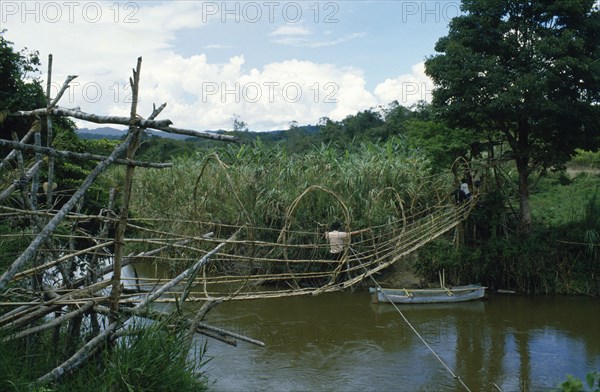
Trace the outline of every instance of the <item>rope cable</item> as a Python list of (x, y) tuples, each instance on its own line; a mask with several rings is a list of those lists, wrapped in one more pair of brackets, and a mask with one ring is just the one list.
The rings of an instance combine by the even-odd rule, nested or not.
[[(390, 303), (395, 309), (399, 314), (403, 320), (421, 341), (434, 356), (451, 375), (455, 379), (459, 381), (466, 391), (471, 392), (469, 388), (465, 383), (460, 376), (456, 375), (450, 368), (432, 348), (416, 329), (414, 327), (399, 308), (393, 301), (389, 300)], [(368, 275), (380, 291), (382, 288), (372, 275)], [(381, 291), (384, 296), (387, 297), (386, 292)], [(354, 251), (351, 247), (350, 249), (354, 254)], [(366, 273), (369, 271), (365, 269)]]

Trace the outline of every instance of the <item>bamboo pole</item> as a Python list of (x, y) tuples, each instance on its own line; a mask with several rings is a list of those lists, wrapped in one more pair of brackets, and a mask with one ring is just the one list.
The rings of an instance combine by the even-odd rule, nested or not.
[[(0, 161), (0, 172), (4, 167), (4, 166), (8, 164), (16, 155), (17, 151), (13, 149), (4, 159)], [(20, 141), (21, 144), (27, 143), (27, 142), (33, 134), (35, 131), (33, 127), (24, 135), (24, 136)]]
[[(48, 108), (54, 108), (58, 102), (62, 97), (64, 93), (69, 87), (70, 82), (79, 76), (75, 75), (68, 75), (66, 79), (58, 93), (54, 99), (49, 103)], [(49, 99), (50, 97), (50, 93), (48, 89), (47, 96)]]
[(70, 320), (74, 318), (82, 315), (94, 306), (94, 301), (87, 301), (84, 305), (78, 308), (71, 312), (67, 313), (48, 322), (44, 324), (30, 328), (14, 334), (8, 336), (2, 339), (4, 342), (18, 339), (26, 337), (35, 334), (40, 333), (44, 331), (52, 328), (58, 326), (64, 322)]
[(57, 265), (62, 262), (100, 248), (112, 245), (114, 241), (110, 241), (99, 244), (71, 253), (44, 264), (21, 272), (16, 274), (13, 279), (15, 281), (19, 280), (32, 274), (36, 272), (42, 271)]
[[(48, 160), (47, 185), (45, 190), (46, 194), (46, 204), (49, 209), (52, 205), (53, 188), (54, 176), (54, 157), (50, 156), (49, 155)], [(51, 109), (51, 99), (50, 95), (51, 91), (52, 65), (53, 56), (49, 53), (48, 58), (47, 85), (46, 91), (47, 109)], [(53, 139), (53, 125), (51, 116), (47, 115), (46, 117), (47, 127), (47, 139), (46, 144), (49, 149), (52, 145)]]
[[(113, 263), (112, 287), (111, 292), (111, 309), (113, 313), (110, 318), (112, 323), (116, 322), (117, 318), (116, 314), (117, 312), (122, 288), (121, 279), (121, 273), (125, 242), (123, 241), (127, 224), (134, 172), (135, 168), (129, 165), (126, 170), (123, 196), (121, 210), (115, 233), (115, 247)], [(132, 91), (132, 101), (130, 115), (130, 124), (132, 123), (137, 116), (137, 107), (142, 58), (138, 57), (136, 68), (133, 72), (133, 79), (130, 77), (130, 84)], [(129, 133), (132, 137), (132, 141), (127, 149), (126, 155), (127, 159), (133, 159), (140, 144), (140, 136), (142, 128), (132, 125), (129, 128)], [(151, 117), (155, 117), (157, 113), (153, 113)]]
[(197, 331), (200, 330), (199, 333), (205, 334), (201, 330), (206, 330), (216, 332), (220, 334), (226, 335), (231, 337), (237, 339), (256, 345), (261, 347), (265, 347), (265, 343), (261, 341), (247, 337), (247, 336), (243, 335), (220, 328), (212, 326), (202, 322), (199, 322)]
[(108, 123), (130, 126), (130, 125), (164, 131), (170, 133), (180, 134), (197, 137), (225, 141), (230, 141), (234, 142), (238, 139), (232, 136), (213, 133), (203, 132), (179, 128), (171, 127), (172, 121), (167, 119), (165, 120), (146, 120), (141, 118), (137, 118), (132, 122), (130, 117), (110, 116), (100, 116), (93, 114), (83, 112), (78, 110), (56, 107), (49, 110), (45, 108), (28, 111), (18, 111), (9, 115), (14, 116), (22, 116), (43, 115), (50, 114), (60, 116), (67, 116), (99, 124)]
[[(25, 208), (29, 209), (31, 211), (35, 211), (36, 208), (32, 201), (33, 195), (31, 200), (27, 194), (24, 186), (19, 187), (20, 193), (20, 197)], [(39, 231), (43, 228), (41, 224), (35, 215), (29, 215), (32, 235), (36, 235), (36, 230)], [(20, 150), (16, 155), (21, 179), (26, 177), (24, 161)], [(39, 287), (41, 286), (41, 278), (35, 275), (31, 277), (31, 286), (34, 292), (37, 292)], [(35, 171), (32, 177), (32, 183), (34, 183), (39, 176), (37, 175), (37, 171)], [(17, 134), (13, 130), (12, 136), (15, 141), (18, 140)], [(39, 260), (35, 259), (33, 265), (37, 264)], [(38, 157), (36, 155), (36, 161), (39, 162)], [(35, 132), (35, 135), (39, 135), (39, 132)], [(40, 128), (35, 126), (31, 128)], [(37, 137), (35, 142), (39, 141)]]
[[(12, 149), (22, 151), (39, 153), (44, 154), (50, 157), (57, 157), (69, 159), (73, 159), (83, 161), (102, 161), (108, 157), (89, 153), (78, 153), (62, 150), (58, 150), (48, 147), (37, 147), (33, 145), (16, 142), (3, 139), (0, 139), (0, 146), (12, 148)], [(116, 159), (114, 163), (121, 165), (128, 165), (151, 168), (168, 168), (174, 165), (171, 163), (159, 163), (145, 162), (127, 159)]]
[(199, 324), (210, 310), (222, 302), (222, 300), (207, 300), (203, 305), (194, 317), (190, 323), (187, 334), (185, 346), (189, 352), (192, 347), (194, 334), (198, 328)]
[[(30, 196), (31, 202), (35, 209), (37, 209), (37, 201), (39, 186), (39, 174), (37, 170), (33, 175), (31, 181), (31, 194)], [(37, 147), (41, 147), (41, 130), (42, 130), (40, 117), (36, 115), (36, 122), (40, 122), (40, 126), (36, 128), (34, 135), (34, 145)], [(41, 162), (42, 157), (40, 153), (35, 153), (35, 162), (37, 163)]]
[(60, 295), (50, 289), (45, 290), (44, 302), (38, 302), (30, 303), (28, 308), (24, 308), (5, 314), (0, 317), (0, 329), (6, 330), (38, 319), (53, 311), (61, 308), (65, 303), (69, 303), (69, 300), (84, 298), (94, 293), (107, 287), (110, 283), (107, 281), (97, 283), (81, 289), (68, 291), (64, 294)]
[[(193, 332), (198, 333), (223, 341), (228, 344), (236, 346), (235, 341), (224, 341), (222, 337), (226, 336), (235, 339), (241, 340), (261, 347), (265, 347), (265, 343), (259, 340), (221, 328), (213, 326), (199, 320)], [(158, 321), (167, 319), (172, 316), (171, 314), (154, 311), (144, 306), (144, 308), (122, 308), (121, 311), (128, 316), (135, 316), (147, 318)], [(214, 299), (204, 304), (198, 314), (200, 319), (204, 318), (207, 312), (215, 306), (223, 301), (220, 299)], [(107, 316), (111, 313), (108, 307), (96, 304), (92, 309), (98, 313)], [(206, 304), (211, 301), (211, 306)], [(208, 334), (212, 332), (215, 334)]]

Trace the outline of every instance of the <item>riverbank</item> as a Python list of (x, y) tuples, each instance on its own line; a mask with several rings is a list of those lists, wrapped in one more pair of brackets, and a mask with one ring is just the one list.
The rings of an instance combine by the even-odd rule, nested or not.
[[(439, 281), (439, 272), (445, 271), (447, 285), (480, 283), (494, 290), (502, 289), (524, 294), (574, 294), (600, 297), (600, 175), (587, 173), (579, 174), (572, 179), (564, 172), (550, 175), (542, 179), (533, 190), (531, 201), (534, 223), (526, 235), (518, 231), (510, 211), (514, 210), (514, 202), (499, 192), (484, 194), (467, 220), (453, 232), (437, 239), (419, 250), (412, 263), (405, 262), (385, 272), (382, 278), (392, 283), (404, 284), (437, 285)], [(462, 242), (456, 243), (460, 237)]]

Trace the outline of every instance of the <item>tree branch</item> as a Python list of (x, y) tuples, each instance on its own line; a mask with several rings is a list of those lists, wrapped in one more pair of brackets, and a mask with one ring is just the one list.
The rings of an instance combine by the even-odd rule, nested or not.
[[(58, 102), (62, 97), (64, 93), (69, 87), (69, 83), (73, 80), (79, 76), (75, 75), (68, 75), (66, 79), (58, 93), (54, 99), (50, 102), (48, 107), (51, 108), (55, 107)], [(48, 99), (50, 99), (50, 95), (48, 91)]]
[[(3, 139), (0, 139), (0, 146), (7, 147), (20, 151), (41, 153), (49, 156), (87, 161), (91, 160), (94, 161), (101, 161), (107, 159), (107, 157), (88, 153), (76, 153), (69, 151), (55, 149), (47, 147), (37, 147), (33, 145), (16, 142)], [(116, 164), (137, 166), (151, 168), (165, 168), (172, 167), (173, 163), (156, 163), (125, 159), (115, 159), (114, 163)]]
[(172, 121), (167, 119), (165, 120), (146, 120), (141, 118), (137, 118), (132, 121), (129, 117), (113, 116), (100, 116), (76, 110), (57, 107), (47, 110), (46, 108), (29, 111), (18, 111), (10, 115), (15, 116), (21, 116), (44, 115), (50, 114), (60, 116), (67, 116), (99, 124), (109, 123), (123, 125), (127, 126), (131, 125), (163, 131), (170, 133), (182, 134), (192, 136), (211, 139), (227, 141), (237, 141), (237, 138), (232, 136), (209, 133), (170, 127)]

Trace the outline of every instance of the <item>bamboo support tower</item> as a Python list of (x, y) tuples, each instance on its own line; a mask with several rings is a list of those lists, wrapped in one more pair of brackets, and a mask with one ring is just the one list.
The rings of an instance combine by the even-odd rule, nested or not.
[(122, 154), (132, 141), (132, 136), (128, 136), (123, 143), (116, 147), (112, 154), (105, 160), (98, 164), (94, 170), (90, 173), (82, 185), (54, 217), (49, 222), (30, 244), (27, 249), (23, 252), (0, 278), (0, 290), (2, 290), (26, 262), (30, 261), (34, 256), (36, 252), (45, 239), (49, 237), (88, 189), (99, 175), (110, 166), (117, 157)]

